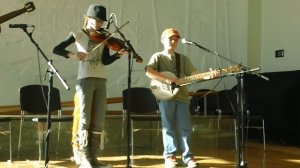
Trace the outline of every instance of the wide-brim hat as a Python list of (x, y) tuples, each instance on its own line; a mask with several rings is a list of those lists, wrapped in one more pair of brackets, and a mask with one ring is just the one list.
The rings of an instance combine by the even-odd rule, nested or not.
[(89, 7), (85, 16), (88, 17), (94, 18), (95, 19), (99, 19), (103, 21), (107, 21), (106, 16), (106, 8), (104, 6), (97, 4), (91, 4)]
[(168, 28), (164, 30), (161, 36), (161, 39), (168, 38), (170, 38), (172, 36), (178, 36), (176, 37), (181, 38), (180, 34), (179, 33), (176, 29), (172, 28)]

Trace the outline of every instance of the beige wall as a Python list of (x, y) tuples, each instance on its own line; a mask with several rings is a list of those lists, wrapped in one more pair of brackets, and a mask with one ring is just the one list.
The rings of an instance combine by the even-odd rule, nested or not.
[[(261, 19), (261, 63), (263, 71), (268, 72), (299, 70), (300, 66), (300, 55), (299, 57), (300, 49), (299, 45), (300, 43), (300, 21), (298, 17), (300, 13), (299, 9), (300, 5), (300, 0), (262, 0), (261, 3), (262, 12)], [(275, 50), (279, 50), (284, 48), (285, 52), (285, 56), (281, 58), (275, 58)]]
[[(115, 13), (117, 17), (118, 27), (129, 20), (129, 24), (122, 28), (122, 32), (135, 48), (135, 49), (144, 60), (143, 64), (133, 63), (132, 80), (131, 87), (149, 87), (149, 80), (144, 73), (144, 69), (150, 57), (153, 53), (162, 49), (160, 42), (160, 35), (164, 28), (173, 27), (178, 29), (183, 37), (196, 42), (205, 47), (217, 52), (224, 57), (232, 59), (235, 62), (247, 64), (247, 60), (248, 0), (190, 0), (186, 1), (178, 0), (68, 0), (32, 0), (37, 9), (30, 13), (26, 13), (1, 24), (2, 32), (0, 35), (0, 49), (1, 53), (0, 70), (1, 85), (0, 86), (0, 105), (14, 104), (18, 104), (18, 89), (23, 85), (40, 83), (40, 79), (44, 77), (47, 64), (41, 54), (37, 54), (36, 48), (21, 29), (12, 29), (8, 28), (8, 24), (13, 24), (22, 23), (35, 25), (35, 30), (33, 34), (33, 38), (48, 58), (52, 60), (54, 65), (72, 89), (68, 92), (54, 74), (54, 86), (60, 89), (62, 96), (62, 100), (69, 100), (73, 99), (74, 92), (74, 86), (76, 82), (77, 68), (77, 62), (64, 59), (52, 54), (52, 50), (55, 45), (64, 39), (69, 32), (81, 28), (84, 15), (89, 4), (94, 3), (99, 3), (107, 6), (107, 13)], [(109, 74), (108, 77), (107, 88), (109, 97), (120, 96), (123, 89), (127, 88), (128, 66), (128, 61), (127, 57), (123, 57), (118, 62), (106, 67)], [(204, 72), (209, 71), (209, 68), (218, 68), (218, 64), (216, 56), (205, 52), (194, 46), (190, 46), (179, 44), (178, 51), (189, 56), (191, 60), (199, 70)], [(28, 0), (1, 0), (2, 4), (6, 4), (0, 6), (0, 15), (22, 8)], [(191, 91), (202, 88), (214, 88), (218, 80), (203, 82), (190, 86)], [(231, 88), (236, 82), (234, 78), (226, 78), (217, 86), (217, 89), (225, 88)], [(221, 58), (221, 66), (226, 67), (236, 63), (228, 62)], [(42, 83), (47, 84), (47, 79)], [(110, 31), (115, 30), (112, 26)], [(74, 49), (73, 45), (70, 49)]]
[(248, 66), (254, 68), (259, 67), (260, 69), (261, 65), (261, 0), (252, 0), (248, 1), (248, 43), (247, 54)]

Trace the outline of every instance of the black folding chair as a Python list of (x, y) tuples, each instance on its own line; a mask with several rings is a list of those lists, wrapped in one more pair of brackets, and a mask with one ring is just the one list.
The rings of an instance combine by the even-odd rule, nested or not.
[(11, 133), (12, 135), (11, 123), (11, 119), (9, 118), (0, 118), (0, 123), (8, 123), (8, 130), (2, 130), (1, 129), (0, 134), (6, 135), (9, 134), (9, 143), (10, 157), (9, 155), (10, 159), (9, 161), (8, 159), (8, 162), (12, 162), (12, 137)]
[[(132, 155), (133, 157), (134, 149), (134, 132), (140, 131), (143, 130), (157, 130), (157, 136), (158, 136), (160, 129), (160, 123), (159, 121), (161, 120), (160, 116), (157, 102), (155, 96), (154, 96), (149, 88), (137, 87), (133, 88), (129, 89), (131, 90), (125, 89), (123, 92), (123, 106), (124, 112), (126, 115), (129, 111), (130, 112), (131, 126), (131, 145)], [(135, 128), (134, 125), (134, 121), (157, 121), (157, 128), (152, 128), (148, 129), (144, 127), (142, 128)], [(152, 138), (150, 135), (150, 145), (152, 141)]]
[[(48, 86), (42, 85), (26, 85), (28, 86), (21, 87), (19, 91), (20, 91), (20, 103), (21, 113), (20, 126), (18, 146), (18, 152), (20, 151), (22, 134), (23, 122), (27, 114), (36, 115), (38, 116), (32, 118), (32, 121), (38, 123), (38, 131), (39, 153), (39, 162), (41, 159), (42, 155), (41, 140), (45, 131), (40, 131), (41, 126), (44, 126), (47, 121), (47, 115), (48, 93), (49, 89)], [(58, 89), (52, 86), (51, 91), (49, 110), (51, 113), (55, 111), (57, 112), (57, 115), (51, 115), (51, 122), (58, 122), (57, 144), (56, 149), (59, 143), (60, 139), (60, 122), (72, 122), (73, 116), (62, 116), (61, 104), (60, 93)]]

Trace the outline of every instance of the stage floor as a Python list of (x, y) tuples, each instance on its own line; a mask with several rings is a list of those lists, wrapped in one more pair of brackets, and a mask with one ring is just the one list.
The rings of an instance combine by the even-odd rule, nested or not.
[[(234, 132), (232, 129), (232, 120), (222, 121), (221, 129), (218, 132), (215, 126), (215, 121), (210, 120), (194, 121), (192, 140), (192, 147), (195, 157), (201, 168), (232, 168), (236, 167), (236, 159), (237, 153), (235, 149)], [(263, 145), (260, 140), (250, 139), (245, 146), (245, 159), (248, 163), (248, 168), (300, 168), (300, 147), (285, 146), (273, 144), (267, 141), (266, 150), (263, 150)], [(22, 147), (19, 153), (17, 152), (18, 132), (19, 126), (18, 121), (13, 121), (13, 163), (6, 162), (9, 158), (8, 137), (0, 134), (0, 168), (35, 168), (44, 167), (45, 163), (44, 160), (38, 161), (38, 145), (34, 124), (29, 122), (24, 125), (24, 134), (22, 138)], [(140, 168), (164, 168), (164, 161), (162, 157), (162, 140), (160, 132), (152, 131), (143, 131), (134, 135), (135, 143), (133, 162), (131, 167)], [(126, 138), (121, 138), (122, 127), (119, 119), (111, 119), (107, 121), (108, 141), (101, 155), (98, 159), (114, 165), (114, 167), (127, 167), (127, 144)], [(49, 152), (49, 167), (56, 168), (72, 168), (78, 167), (69, 159), (72, 155), (70, 140), (71, 123), (63, 123), (62, 131), (59, 144), (57, 142), (57, 124), (53, 124), (52, 129)], [(157, 124), (154, 122), (151, 126), (152, 128)], [(256, 138), (260, 139), (261, 137)]]
[[(272, 145), (267, 145), (266, 151), (263, 151), (262, 144), (258, 143), (248, 143), (245, 155), (245, 159), (248, 163), (248, 167), (251, 168), (300, 168), (300, 149), (296, 147), (292, 147)], [(195, 157), (201, 168), (232, 168), (236, 167), (236, 151), (233, 149), (227, 149), (221, 148), (215, 147), (217, 148), (197, 148), (193, 151), (196, 155)], [(132, 167), (141, 168), (164, 168), (164, 160), (160, 154), (150, 154), (139, 154), (134, 156), (133, 159)], [(5, 161), (0, 161), (0, 168), (31, 168), (44, 167), (45, 163), (43, 159), (40, 163), (38, 160), (29, 160), (24, 158), (17, 161), (13, 161), (13, 163), (8, 163)], [(103, 157), (99, 157), (98, 159), (114, 165), (114, 167), (127, 167), (127, 155), (118, 155), (114, 153), (110, 156), (108, 151)], [(77, 167), (74, 162), (71, 161), (70, 158), (66, 158), (62, 157), (59, 158), (55, 157), (50, 157), (49, 167), (58, 168), (73, 168)]]

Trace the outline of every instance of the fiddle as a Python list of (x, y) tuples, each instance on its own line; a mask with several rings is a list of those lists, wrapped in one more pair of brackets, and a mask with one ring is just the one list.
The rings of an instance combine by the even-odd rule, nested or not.
[(125, 42), (120, 39), (111, 36), (114, 35), (104, 30), (100, 30), (102, 31), (90, 31), (89, 34), (90, 40), (97, 43), (101, 43), (93, 49), (93, 50), (97, 47), (105, 43), (106, 46), (111, 49), (115, 51), (118, 51), (122, 49), (127, 49)]
[(90, 51), (88, 52), (91, 52), (97, 48), (105, 43), (106, 46), (111, 49), (115, 51), (119, 51), (122, 49), (124, 49), (128, 51), (130, 50), (134, 52), (133, 57), (137, 60), (135, 61), (140, 63), (144, 61), (143, 60), (140, 56), (136, 54), (134, 50), (131, 49), (126, 46), (124, 41), (120, 39), (113, 37), (112, 37), (115, 33), (115, 32), (111, 34), (103, 29), (99, 30), (101, 31), (90, 31), (89, 34), (90, 40), (95, 42), (99, 44)]

